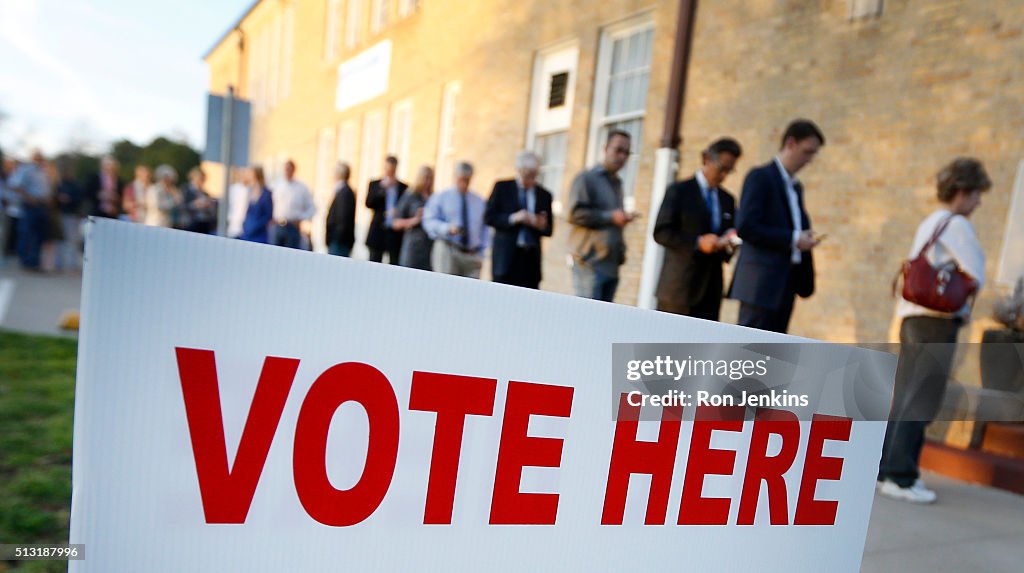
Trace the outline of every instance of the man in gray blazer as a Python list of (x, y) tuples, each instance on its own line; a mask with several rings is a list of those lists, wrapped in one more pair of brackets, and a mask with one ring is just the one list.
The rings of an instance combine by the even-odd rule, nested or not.
[(573, 280), (576, 296), (611, 302), (614, 298), (619, 280), (619, 267), (624, 263), (626, 247), (623, 236), (623, 228), (635, 218), (623, 210), (623, 196), (622, 181), (617, 175), (629, 159), (631, 140), (629, 133), (613, 129), (608, 136), (602, 163), (578, 174), (572, 182), (567, 208), (569, 221), (572, 226), (569, 239), (573, 260)]

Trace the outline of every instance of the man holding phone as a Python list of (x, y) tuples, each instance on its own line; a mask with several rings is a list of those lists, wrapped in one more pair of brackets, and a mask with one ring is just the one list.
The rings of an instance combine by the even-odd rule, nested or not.
[(816, 235), (811, 229), (810, 219), (805, 209), (803, 185), (796, 179), (797, 172), (810, 163), (825, 142), (822, 132), (812, 121), (799, 119), (790, 123), (783, 135), (779, 154), (769, 163), (751, 170), (745, 179), (737, 219), (737, 232), (743, 243), (728, 296), (741, 301), (738, 325), (783, 333), (787, 332), (796, 296), (807, 298), (814, 293), (814, 274), (812, 250), (825, 237)]
[(630, 157), (631, 137), (626, 131), (611, 130), (608, 135), (601, 163), (578, 174), (572, 182), (567, 208), (569, 221), (572, 226), (570, 240), (573, 262), (573, 282), (576, 295), (581, 297), (612, 302), (619, 282), (619, 268), (625, 261), (626, 246), (623, 235), (623, 228), (636, 218), (636, 214), (626, 212), (623, 207), (623, 195), (622, 182), (618, 175)]
[(709, 320), (718, 321), (723, 293), (723, 266), (733, 255), (736, 232), (734, 227), (735, 201), (733, 195), (722, 187), (727, 176), (734, 171), (742, 150), (738, 142), (730, 138), (720, 138), (702, 152), (702, 166), (692, 178), (674, 183), (667, 188), (654, 228), (654, 240), (665, 248), (662, 268), (656, 291), (657, 310)]

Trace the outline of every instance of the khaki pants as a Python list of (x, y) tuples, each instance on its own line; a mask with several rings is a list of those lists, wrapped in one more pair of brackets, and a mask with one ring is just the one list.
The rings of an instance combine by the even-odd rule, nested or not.
[(482, 265), (482, 257), (472, 253), (465, 253), (446, 241), (437, 240), (434, 244), (432, 250), (432, 265), (434, 271), (442, 273), (479, 279)]

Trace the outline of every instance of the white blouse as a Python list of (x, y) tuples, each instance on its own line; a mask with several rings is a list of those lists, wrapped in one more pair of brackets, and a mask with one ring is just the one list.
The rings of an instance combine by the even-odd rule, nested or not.
[[(955, 215), (930, 251), (924, 255), (935, 268), (955, 260), (961, 270), (976, 280), (980, 290), (985, 280), (985, 256), (972, 225), (965, 216)], [(941, 208), (930, 215), (919, 225), (908, 258), (913, 260), (930, 239), (936, 229), (952, 213), (947, 209)], [(897, 317), (902, 318), (910, 316), (928, 316), (969, 318), (971, 308), (969, 303), (955, 313), (944, 313), (925, 308), (907, 301), (901, 297), (898, 302), (896, 310)]]

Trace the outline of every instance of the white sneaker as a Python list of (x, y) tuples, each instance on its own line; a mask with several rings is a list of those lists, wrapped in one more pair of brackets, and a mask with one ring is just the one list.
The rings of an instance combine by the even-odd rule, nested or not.
[(877, 491), (884, 496), (913, 503), (928, 504), (935, 502), (937, 498), (936, 493), (925, 486), (921, 480), (916, 480), (912, 486), (908, 487), (901, 487), (893, 481), (887, 479), (877, 483)]

